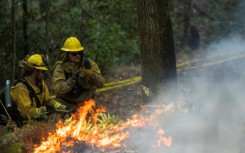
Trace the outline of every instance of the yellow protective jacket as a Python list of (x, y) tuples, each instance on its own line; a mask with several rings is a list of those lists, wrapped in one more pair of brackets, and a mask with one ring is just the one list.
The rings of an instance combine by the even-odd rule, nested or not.
[[(40, 112), (39, 108), (36, 107), (36, 102), (34, 97), (31, 101), (29, 94), (28, 88), (22, 83), (20, 82), (15, 85), (11, 87), (11, 95), (12, 99), (16, 106), (21, 116), (26, 119), (29, 119), (40, 115), (41, 112)], [(51, 98), (49, 96), (49, 92), (47, 86), (43, 80), (41, 84), (43, 90), (40, 94), (40, 89), (34, 84), (33, 84), (30, 82), (25, 78), (25, 79), (33, 89), (37, 95), (37, 96), (39, 99), (41, 106), (45, 106), (46, 105), (55, 107), (53, 108), (57, 108), (61, 105), (60, 103), (55, 101)]]
[[(53, 83), (53, 87), (57, 97), (62, 99), (71, 104), (78, 104), (93, 97), (95, 93), (96, 88), (102, 88), (104, 84), (105, 81), (101, 74), (100, 70), (97, 64), (93, 61), (89, 59), (87, 59), (89, 62), (90, 68), (85, 68), (85, 61), (83, 61), (83, 63), (79, 68), (81, 71), (81, 73), (89, 69), (92, 73), (92, 77), (88, 80), (84, 79), (85, 77), (76, 80), (72, 79), (71, 74), (72, 70), (74, 66), (74, 63), (67, 61), (60, 61), (56, 63), (56, 66), (53, 75), (53, 80), (52, 78)], [(77, 95), (73, 92), (77, 89), (79, 89)]]

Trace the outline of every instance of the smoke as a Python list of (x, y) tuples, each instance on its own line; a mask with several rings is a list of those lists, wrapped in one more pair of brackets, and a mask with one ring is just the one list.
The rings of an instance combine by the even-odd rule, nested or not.
[[(242, 153), (245, 149), (244, 143), (245, 137), (245, 105), (244, 101), (245, 97), (245, 69), (244, 71), (245, 59), (241, 57), (245, 54), (245, 39), (244, 41), (240, 35), (235, 34), (218, 42), (211, 44), (206, 50), (205, 60), (198, 62), (194, 66), (196, 69), (187, 70), (179, 75), (179, 91), (178, 102), (174, 102), (174, 105), (182, 104), (183, 110), (186, 108), (189, 111), (186, 113), (177, 109), (168, 115), (162, 117), (160, 125), (165, 129), (166, 136), (172, 135), (173, 143), (171, 147), (166, 147), (158, 150), (149, 148), (149, 144), (151, 144), (155, 141), (154, 137), (149, 129), (134, 130), (134, 135), (137, 135), (136, 139), (129, 141), (137, 152), (143, 152), (147, 153), (152, 152), (159, 152), (174, 153), (178, 152), (185, 153), (205, 153), (209, 152), (238, 153)], [(164, 101), (164, 95), (159, 95), (158, 100), (161, 99)], [(153, 101), (152, 105), (160, 103)], [(203, 64), (207, 66), (199, 66)], [(231, 60), (231, 57), (236, 57)]]
[(231, 54), (236, 53), (245, 52), (244, 40), (241, 35), (240, 35), (237, 33), (233, 33), (228, 36), (228, 37), (221, 40), (213, 43), (208, 46), (205, 50), (207, 51), (207, 55), (210, 56), (212, 56), (224, 54)]
[[(228, 152), (239, 153), (244, 150), (244, 129), (245, 121), (244, 117), (245, 107), (244, 100), (245, 78), (243, 65), (245, 64), (245, 59), (238, 56), (237, 55), (241, 56), (245, 54), (245, 46), (243, 45), (245, 41), (239, 35), (234, 35), (211, 45), (207, 49), (207, 57), (217, 57), (213, 63), (206, 67), (202, 67), (197, 70), (188, 72), (189, 74), (184, 77), (185, 82), (182, 83), (182, 87), (186, 97), (186, 103), (190, 106), (188, 116), (176, 120), (179, 124), (178, 132), (186, 133), (180, 136), (177, 134), (174, 136), (178, 143), (174, 145), (174, 148), (179, 148), (185, 152)], [(220, 64), (216, 64), (219, 60), (221, 61), (236, 55), (238, 58)], [(185, 141), (178, 140), (182, 138)], [(181, 127), (184, 127), (182, 131)]]
[[(189, 150), (186, 152), (234, 152), (238, 153), (244, 150), (244, 119), (244, 92), (244, 81), (245, 79), (243, 66), (245, 61), (242, 57), (225, 63), (215, 65), (215, 64), (208, 67), (202, 68), (194, 72), (190, 72), (190, 74), (183, 85), (183, 90), (186, 90), (186, 96), (187, 102), (191, 107), (192, 112), (189, 113), (190, 117), (180, 119), (185, 125), (185, 121), (191, 118), (191, 122), (186, 129), (184, 137), (189, 137), (195, 136), (188, 141), (185, 141), (186, 145), (181, 147), (181, 141), (176, 145), (185, 151), (186, 146)], [(225, 60), (225, 59), (233, 56), (245, 54), (244, 40), (240, 36), (234, 35), (221, 41), (208, 46), (207, 57), (212, 57), (224, 54), (227, 56), (221, 56), (221, 59), (216, 60)], [(176, 136), (177, 141), (180, 136)]]

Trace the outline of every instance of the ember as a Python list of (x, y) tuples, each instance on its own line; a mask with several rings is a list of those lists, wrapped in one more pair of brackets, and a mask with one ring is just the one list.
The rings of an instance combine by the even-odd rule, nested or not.
[[(70, 121), (66, 122), (59, 121), (56, 125), (56, 129), (54, 133), (49, 133), (49, 136), (47, 138), (43, 138), (39, 146), (35, 146), (34, 151), (36, 153), (53, 153), (61, 151), (64, 152), (69, 152), (69, 149), (79, 143), (88, 146), (93, 149), (98, 149), (104, 151), (108, 149), (124, 148), (126, 147), (125, 140), (129, 138), (130, 134), (127, 130), (130, 128), (134, 128), (138, 127), (149, 126), (152, 122), (152, 117), (148, 118), (148, 119), (138, 115), (133, 115), (132, 118), (126, 121), (122, 121), (115, 123), (106, 123), (102, 126), (100, 123), (101, 119), (100, 118), (101, 114), (105, 113), (105, 109), (101, 108), (93, 109), (95, 105), (94, 100), (91, 100), (84, 102), (84, 105), (80, 106), (75, 114), (72, 114), (72, 117)], [(159, 147), (163, 143), (168, 146), (170, 146), (172, 142), (171, 137), (163, 137), (164, 132), (162, 129), (155, 133), (157, 134), (159, 139), (156, 146)]]

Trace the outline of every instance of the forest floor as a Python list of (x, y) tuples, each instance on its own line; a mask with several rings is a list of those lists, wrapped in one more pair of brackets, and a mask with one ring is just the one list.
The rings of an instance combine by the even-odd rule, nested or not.
[[(138, 83), (118, 88), (100, 93), (97, 94), (95, 99), (97, 107), (102, 107), (106, 108), (107, 112), (112, 115), (116, 115), (119, 119), (125, 120), (135, 114), (141, 113), (143, 109), (142, 91), (141, 83)], [(51, 115), (49, 119), (48, 123), (40, 122), (34, 122), (27, 125), (21, 128), (8, 129), (5, 127), (1, 127), (0, 137), (1, 139), (0, 147), (7, 153), (19, 151), (22, 152), (28, 152), (33, 149), (33, 145), (39, 142), (42, 137), (46, 137), (50, 131), (54, 131), (55, 127), (55, 123), (59, 120), (59, 115)], [(139, 65), (131, 65), (129, 66), (119, 67), (110, 72), (105, 76), (106, 80), (115, 81), (127, 79), (132, 78), (136, 76), (140, 76), (141, 70)], [(121, 152), (122, 150), (114, 150), (111, 152)], [(123, 151), (129, 152), (133, 152), (129, 149)], [(99, 152), (95, 150), (94, 152)]]
[[(154, 110), (159, 109), (161, 116), (159, 120), (164, 126), (165, 132), (175, 136), (178, 140), (179, 144), (184, 137), (189, 137), (185, 134), (181, 133), (180, 136), (176, 136), (176, 129), (181, 130), (177, 127), (182, 126), (185, 131), (194, 130), (194, 133), (198, 133), (197, 128), (203, 129), (202, 124), (198, 124), (197, 127), (189, 127), (185, 124), (198, 121), (196, 119), (190, 118), (182, 120), (182, 118), (188, 116), (188, 112), (199, 109), (196, 107), (203, 106), (195, 104), (200, 99), (194, 99), (191, 95), (195, 93), (196, 87), (191, 88), (187, 86), (191, 83), (187, 81), (193, 74), (193, 70), (187, 69), (183, 67), (191, 67), (197, 64), (197, 62), (190, 62), (182, 67), (179, 67), (179, 78), (178, 80), (180, 96), (174, 101), (170, 101), (161, 105), (154, 105), (154, 103), (148, 104), (144, 104), (142, 98), (142, 87), (140, 82), (132, 85), (122, 87), (97, 94), (95, 99), (98, 106), (102, 106), (106, 108), (108, 113), (118, 116), (121, 119), (125, 120), (135, 114), (142, 113), (146, 108), (149, 110)], [(16, 128), (11, 130), (1, 126), (0, 138), (1, 140), (0, 146), (1, 150), (5, 150), (6, 153), (19, 152), (28, 152), (33, 149), (33, 145), (38, 143), (42, 137), (48, 136), (48, 131), (53, 131), (55, 128), (55, 124), (58, 120), (58, 116), (51, 116), (48, 123), (34, 123), (30, 125), (27, 125), (20, 129)], [(135, 77), (140, 75), (141, 71), (140, 65), (132, 65), (116, 68), (105, 76), (106, 80), (111, 81), (118, 80), (122, 80)], [(213, 67), (209, 67), (208, 75), (210, 80), (223, 82), (221, 76), (234, 71), (233, 67), (221, 66), (217, 66)], [(118, 150), (108, 151), (113, 153), (116, 152), (162, 152), (158, 150), (142, 151), (146, 146), (138, 144), (123, 150)], [(180, 64), (194, 58), (198, 58), (198, 56), (191, 55), (189, 56), (185, 56), (177, 57), (177, 63)], [(182, 147), (178, 148), (174, 148), (168, 152), (172, 152), (181, 151)], [(202, 74), (204, 69), (206, 74), (206, 69), (203, 68), (195, 74), (198, 76)], [(147, 134), (139, 136), (139, 139), (148, 139)], [(238, 79), (236, 75), (228, 78), (230, 80)], [(136, 145), (145, 147), (139, 148), (134, 148)], [(199, 61), (199, 65), (205, 62), (203, 61)], [(181, 121), (177, 123), (173, 122), (175, 120)], [(99, 152), (95, 150), (86, 152)], [(188, 138), (188, 141), (193, 141), (191, 138)], [(214, 62), (210, 59), (209, 60), (212, 64)], [(163, 148), (167, 151), (169, 148)], [(227, 81), (226, 77), (223, 81)], [(212, 59), (216, 61), (218, 59)], [(204, 139), (206, 142), (208, 139)], [(213, 152), (211, 150), (205, 150)], [(239, 66), (240, 69), (241, 64)], [(196, 135), (200, 135), (200, 133)]]

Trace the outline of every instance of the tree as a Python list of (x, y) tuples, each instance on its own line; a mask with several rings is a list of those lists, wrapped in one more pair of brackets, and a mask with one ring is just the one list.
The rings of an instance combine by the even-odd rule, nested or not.
[(28, 33), (28, 13), (27, 0), (23, 0), (22, 2), (23, 14), (23, 36), (24, 40), (23, 38), (24, 42), (24, 53), (27, 54), (28, 54), (29, 50), (28, 36), (27, 31)]
[(172, 89), (176, 89), (176, 82), (177, 78), (176, 67), (175, 50), (174, 45), (172, 25), (170, 15), (170, 0), (146, 0), (142, 1), (138, 0), (137, 6), (138, 6), (139, 25), (140, 31), (140, 45), (142, 65), (142, 73), (143, 83), (146, 87), (150, 88), (153, 93), (155, 93), (160, 89), (164, 89), (165, 93), (172, 93)]
[(12, 77), (12, 81), (14, 81), (16, 68), (15, 62), (16, 58), (16, 34), (15, 19), (15, 0), (12, 0), (11, 7), (11, 13), (12, 29), (12, 45), (13, 49), (12, 47), (13, 64)]
[(184, 29), (182, 38), (182, 42), (181, 47), (185, 47), (183, 46), (187, 45), (189, 37), (190, 37), (190, 30), (191, 10), (192, 0), (187, 0), (182, 2), (184, 6), (183, 21), (184, 19)]
[(191, 25), (192, 6), (192, 0), (184, 0), (182, 2), (184, 6), (183, 20), (184, 22), (184, 29), (182, 39), (181, 47), (183, 48), (187, 46), (187, 45), (193, 50), (197, 50), (199, 48), (199, 44), (200, 38), (198, 29), (195, 26)]

